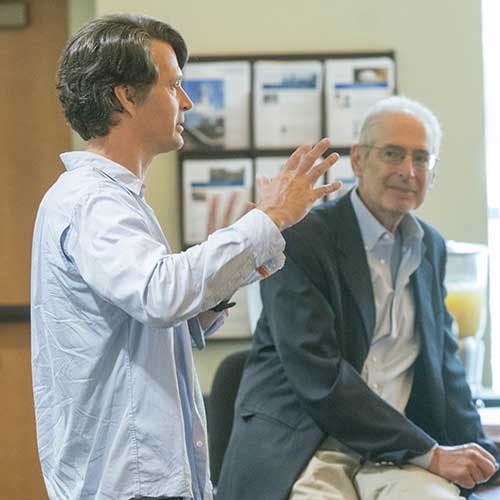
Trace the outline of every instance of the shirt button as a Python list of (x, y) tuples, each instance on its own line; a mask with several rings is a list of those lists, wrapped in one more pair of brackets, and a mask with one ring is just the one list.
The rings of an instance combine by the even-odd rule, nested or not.
[(379, 387), (380, 386), (376, 383), (373, 383), (372, 385), (373, 389), (378, 389)]
[(387, 263), (386, 262), (386, 260), (384, 259), (380, 259), (380, 262), (383, 264)]
[(372, 361), (375, 362), (377, 361), (377, 357), (376, 356), (372, 356)]
[(196, 447), (201, 448), (203, 445), (203, 441), (199, 440), (197, 441), (196, 442)]

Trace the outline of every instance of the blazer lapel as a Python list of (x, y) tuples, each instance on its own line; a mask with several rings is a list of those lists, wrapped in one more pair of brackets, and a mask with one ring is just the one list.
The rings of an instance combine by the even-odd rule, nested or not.
[(426, 256), (426, 248), (424, 243), (422, 249), (422, 263), (411, 278), (414, 295), (418, 332), (421, 340), (420, 359), (416, 364), (415, 383), (421, 384), (427, 388), (425, 399), (431, 402), (423, 407), (433, 407), (433, 421), (431, 427), (440, 431), (444, 426), (445, 415), (443, 378), (441, 374), (442, 350), (442, 339), (443, 333), (438, 327), (443, 318), (437, 320), (440, 310), (440, 305), (435, 303), (433, 290), (435, 286), (439, 286), (434, 278), (432, 266)]
[(371, 343), (375, 326), (375, 306), (371, 278), (363, 242), (359, 226), (348, 194), (339, 203), (339, 216), (336, 223), (336, 231), (337, 235), (335, 239), (337, 246), (340, 272), (357, 305), (362, 318), (365, 329), (365, 334), (368, 350)]
[[(418, 331), (421, 341), (421, 357), (426, 378), (437, 401), (443, 399), (439, 396), (445, 393), (442, 384), (441, 370), (442, 352), (442, 338), (443, 332), (438, 330), (438, 323), (442, 320), (437, 320), (439, 313), (439, 304), (435, 304), (433, 289), (437, 285), (433, 275), (432, 266), (426, 257), (426, 249), (423, 243), (422, 254), (422, 260), (421, 264), (411, 279), (414, 294)], [(438, 416), (442, 413), (443, 408), (435, 408)]]
[(411, 278), (413, 289), (415, 303), (418, 328), (422, 343), (422, 351), (432, 360), (437, 360), (442, 359), (438, 350), (436, 339), (436, 313), (434, 309), (433, 289), (434, 283), (433, 274), (431, 265), (426, 257), (426, 249), (425, 244), (422, 244), (422, 262)]

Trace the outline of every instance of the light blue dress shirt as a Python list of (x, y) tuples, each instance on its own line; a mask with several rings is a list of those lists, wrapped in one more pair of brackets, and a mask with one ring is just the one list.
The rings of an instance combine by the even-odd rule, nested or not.
[[(390, 405), (403, 414), (409, 399), (414, 379), (414, 363), (420, 353), (420, 336), (416, 327), (414, 298), (410, 278), (420, 265), (422, 257), (422, 243), (424, 232), (417, 219), (411, 214), (406, 214), (401, 221), (395, 234), (387, 230), (373, 215), (364, 204), (354, 188), (350, 195), (356, 217), (358, 221), (370, 271), (375, 304), (376, 320), (371, 346), (361, 374), (368, 386)], [(432, 458), (433, 448), (427, 453), (409, 461), (423, 468), (427, 468)]]
[(212, 499), (204, 408), (190, 346), (204, 347), (204, 335), (210, 334), (222, 323), (224, 315), (208, 311), (240, 287), (261, 278), (260, 268), (271, 274), (283, 266), (284, 241), (274, 223), (260, 210), (253, 210), (230, 227), (214, 232), (206, 242), (179, 254), (172, 254), (153, 212), (144, 199), (142, 181), (125, 168), (95, 153), (64, 153), (61, 157), (67, 169), (47, 193), (40, 206), (35, 225), (32, 256), (32, 366), (38, 445), (44, 479), (50, 500), (128, 500), (136, 496), (156, 497), (171, 496), (208, 500)]

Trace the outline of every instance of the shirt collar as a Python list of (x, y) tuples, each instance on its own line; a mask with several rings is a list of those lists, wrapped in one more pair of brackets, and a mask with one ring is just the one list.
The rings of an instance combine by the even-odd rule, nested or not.
[[(387, 234), (393, 239), (393, 235), (375, 218), (362, 201), (359, 196), (355, 187), (350, 194), (353, 207), (360, 229), (364, 245), (367, 252), (373, 251), (378, 242)], [(399, 227), (401, 232), (403, 244), (408, 247), (410, 247), (422, 241), (424, 232), (416, 217), (409, 213), (403, 217)]]
[(141, 180), (129, 170), (121, 165), (113, 161), (95, 153), (83, 151), (77, 151), (75, 152), (67, 152), (60, 155), (61, 160), (68, 171), (83, 167), (91, 167), (97, 169), (123, 186), (137, 195), (142, 195), (145, 186), (142, 180)]

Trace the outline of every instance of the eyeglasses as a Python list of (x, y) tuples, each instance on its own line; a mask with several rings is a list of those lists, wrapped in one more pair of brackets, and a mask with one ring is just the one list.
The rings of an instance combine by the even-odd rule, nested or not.
[[(409, 151), (404, 147), (396, 145), (385, 145), (380, 147), (369, 145), (362, 145), (360, 146), (370, 149), (378, 150), (378, 158), (385, 163), (396, 166), (401, 164), (406, 158)], [(416, 149), (411, 151), (411, 154), (413, 166), (419, 169), (425, 170), (429, 172), (433, 171), (438, 159), (436, 155), (430, 153), (425, 150)]]

